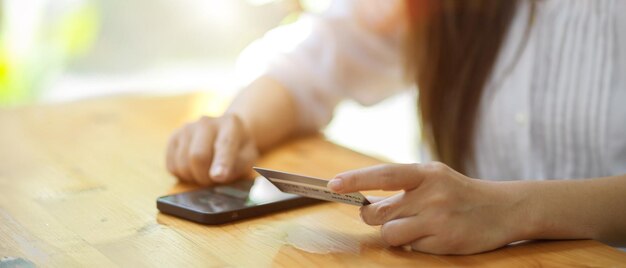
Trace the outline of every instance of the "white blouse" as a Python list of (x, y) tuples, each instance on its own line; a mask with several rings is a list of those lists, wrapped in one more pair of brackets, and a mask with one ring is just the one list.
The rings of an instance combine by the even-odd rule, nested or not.
[[(626, 1), (610, 0), (538, 0), (534, 23), (526, 39), (525, 33), (529, 20), (530, 2), (523, 1), (515, 16), (481, 100), (475, 137), (475, 161), (468, 166), (468, 176), (494, 180), (586, 178), (626, 174), (626, 21)], [(401, 46), (404, 23), (401, 0), (346, 0), (334, 2), (326, 13), (313, 17), (312, 31), (293, 51), (276, 56), (265, 74), (277, 80), (292, 92), (300, 108), (299, 115), (302, 128), (320, 128), (330, 121), (334, 107), (342, 99), (351, 98), (365, 105), (371, 105), (401, 90), (410, 88), (403, 71), (404, 64)]]

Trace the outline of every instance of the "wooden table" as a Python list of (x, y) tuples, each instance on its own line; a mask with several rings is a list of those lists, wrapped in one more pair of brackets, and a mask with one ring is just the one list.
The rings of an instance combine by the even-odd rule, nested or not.
[[(188, 189), (194, 186), (180, 185), (164, 168), (164, 150), (168, 136), (177, 126), (202, 114), (217, 114), (225, 105), (207, 93), (171, 97), (120, 97), (63, 104), (43, 105), (0, 111), (0, 257), (13, 257), (0, 261), (0, 266), (17, 262), (48, 266), (131, 267), (154, 266), (176, 267), (185, 266), (321, 266), (429, 266), (470, 265), (499, 267), (511, 265), (520, 266), (626, 266), (626, 254), (596, 241), (558, 241), (525, 243), (482, 254), (470, 256), (439, 256), (417, 253), (387, 246), (380, 238), (377, 227), (367, 226), (360, 221), (357, 207), (339, 204), (326, 203), (250, 220), (219, 226), (204, 226), (159, 213), (154, 202), (159, 196)], [(319, 137), (311, 137), (288, 143), (264, 156), (257, 165), (329, 178), (341, 171), (381, 162), (332, 144)]]

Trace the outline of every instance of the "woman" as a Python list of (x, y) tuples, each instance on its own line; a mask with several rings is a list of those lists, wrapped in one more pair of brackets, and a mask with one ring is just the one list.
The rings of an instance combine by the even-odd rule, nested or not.
[(621, 14), (626, 13), (626, 1), (595, 1), (578, 0), (512, 1), (487, 0), (473, 1), (434, 0), (370, 1), (339, 1), (315, 23), (311, 34), (292, 52), (277, 57), (266, 73), (240, 94), (224, 115), (218, 118), (204, 117), (179, 129), (171, 138), (167, 155), (168, 169), (180, 179), (205, 184), (229, 182), (249, 170), (259, 153), (292, 136), (317, 131), (331, 120), (333, 107), (343, 98), (352, 98), (364, 104), (372, 104), (396, 92), (412, 80), (419, 88), (418, 105), (427, 148), (432, 158), (442, 161), (422, 164), (384, 165), (341, 173), (330, 181), (328, 187), (337, 193), (376, 189), (405, 191), (391, 197), (378, 200), (360, 211), (366, 224), (381, 225), (382, 238), (391, 245), (410, 245), (414, 250), (439, 254), (471, 254), (491, 250), (516, 241), (534, 239), (594, 239), (617, 246), (626, 245), (626, 106), (626, 82), (623, 74), (626, 67), (626, 21)]

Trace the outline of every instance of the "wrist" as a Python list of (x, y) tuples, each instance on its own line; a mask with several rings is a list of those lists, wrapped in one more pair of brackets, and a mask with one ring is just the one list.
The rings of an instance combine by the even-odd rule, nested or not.
[(554, 202), (552, 199), (553, 192), (545, 189), (549, 182), (531, 181), (516, 181), (514, 182), (507, 182), (511, 198), (514, 204), (512, 208), (513, 219), (516, 223), (515, 229), (515, 241), (540, 239), (546, 239), (565, 238), (564, 234), (569, 232), (567, 220), (559, 218), (558, 211), (554, 211), (552, 207)]
[(507, 244), (518, 241), (529, 240), (534, 238), (538, 229), (537, 212), (530, 192), (524, 182), (490, 182), (498, 193), (502, 211), (502, 223), (506, 233), (505, 237)]

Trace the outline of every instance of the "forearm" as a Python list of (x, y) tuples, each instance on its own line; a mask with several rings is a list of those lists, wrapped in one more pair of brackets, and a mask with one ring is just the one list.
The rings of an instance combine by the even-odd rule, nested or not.
[(517, 223), (525, 226), (520, 226), (524, 230), (522, 239), (593, 239), (617, 246), (626, 246), (626, 175), (612, 177), (578, 180), (532, 181), (512, 182), (511, 186), (519, 196), (520, 212), (528, 220)]
[(289, 91), (275, 80), (265, 77), (261, 77), (255, 81), (241, 92), (235, 99), (226, 112), (228, 114), (235, 114), (239, 116), (250, 133), (253, 137), (260, 151), (262, 151), (301, 132), (298, 121), (298, 112), (293, 97)]

